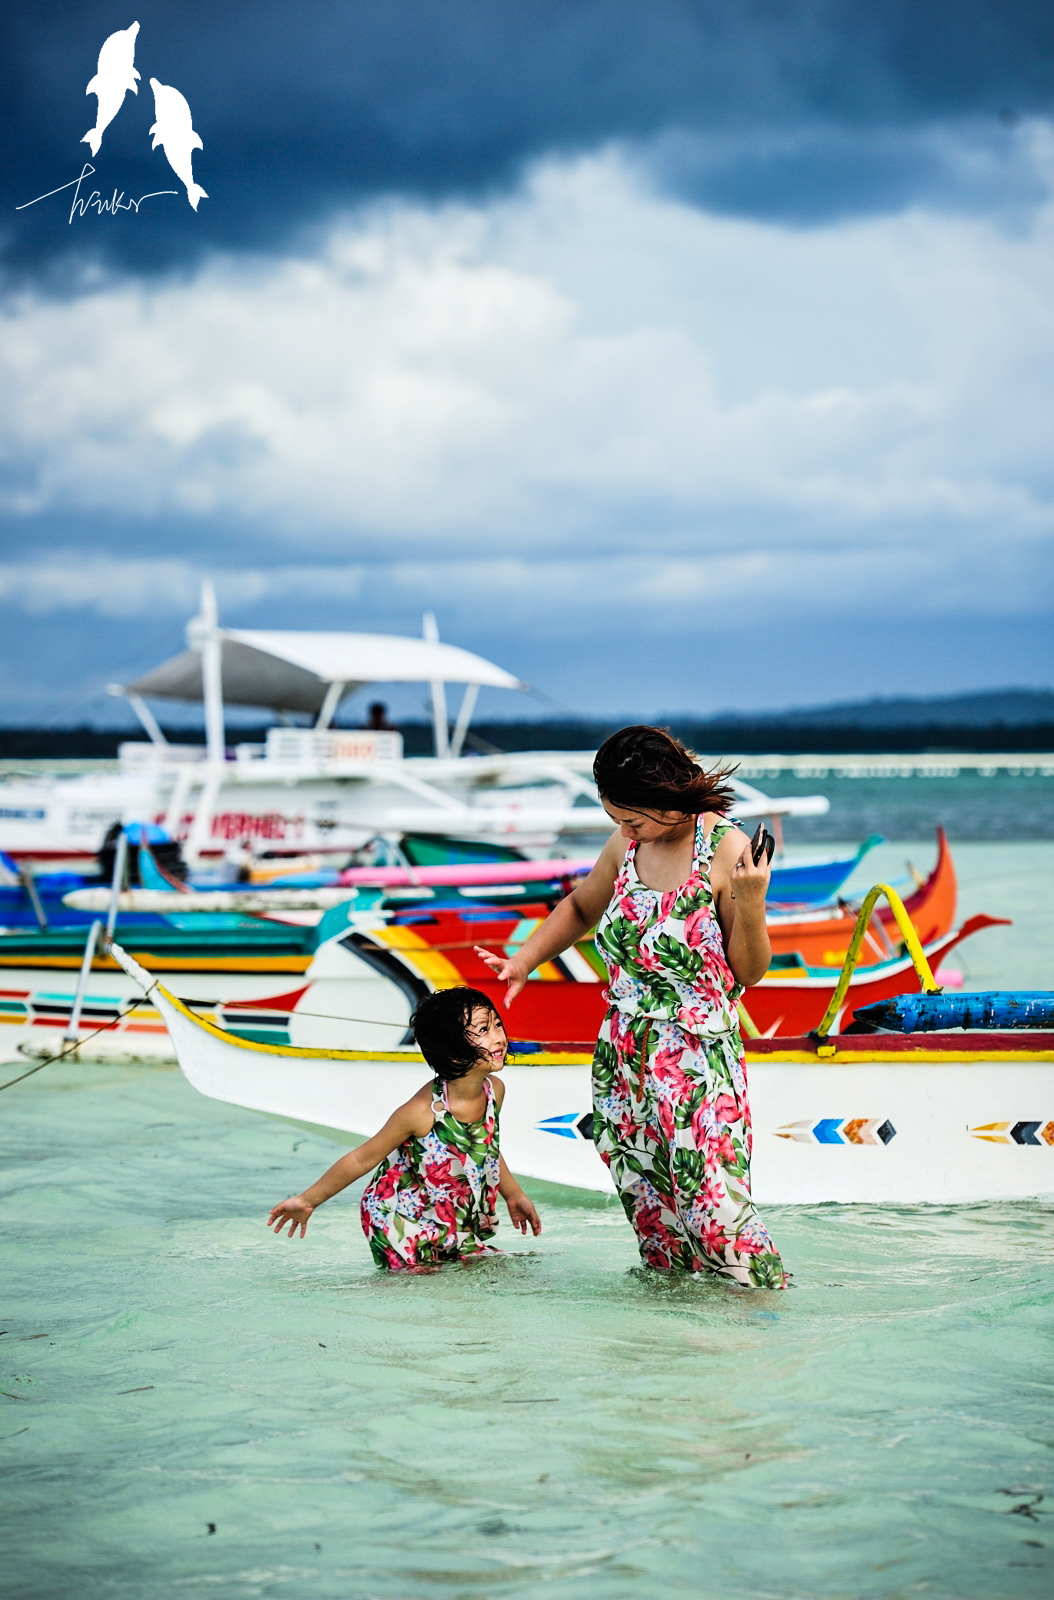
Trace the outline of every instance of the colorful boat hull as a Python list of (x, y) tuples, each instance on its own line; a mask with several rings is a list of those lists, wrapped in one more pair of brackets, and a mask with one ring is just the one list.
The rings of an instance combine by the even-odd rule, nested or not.
[[(133, 956), (197, 1012), (258, 1038), (280, 1043), (384, 1045), (395, 1031), (404, 1032), (414, 1002), (430, 989), (467, 984), (484, 992), (502, 1009), (513, 1037), (560, 1045), (592, 1046), (606, 1008), (606, 972), (591, 939), (538, 969), (508, 1012), (504, 1011), (504, 989), (476, 954), (476, 946), (511, 955), (537, 927), (547, 909), (544, 905), (513, 910), (499, 907), (416, 909), (396, 914), (339, 907), (317, 929), (264, 921), (247, 928), (210, 930), (147, 927), (128, 930)], [(68, 929), (0, 936), (0, 1023), (10, 1047), (47, 1052), (69, 1023), (86, 930)], [(93, 1054), (171, 1054), (161, 1021), (131, 1003), (136, 996), (110, 956), (98, 954), (94, 962), (81, 1025), (85, 1034), (110, 1024), (91, 1044)], [(832, 996), (839, 973), (786, 959), (745, 995), (746, 1010), (761, 1034), (798, 1035), (817, 1027)], [(909, 956), (856, 970), (833, 1032), (848, 1024), (856, 1007), (919, 990), (919, 980)], [(957, 943), (995, 920), (979, 916), (924, 949), (934, 968)]]
[[(421, 909), (399, 914), (376, 936), (401, 959), (441, 988), (460, 982), (480, 989), (500, 1006), (505, 992), (475, 952), (475, 946), (512, 956), (544, 917), (545, 907), (524, 907), (504, 912), (497, 908), (472, 912)], [(509, 1026), (515, 1035), (549, 1042), (580, 1041), (594, 1038), (606, 1008), (604, 968), (590, 939), (538, 970), (509, 1010)], [(807, 1033), (821, 1021), (839, 978), (837, 969), (810, 967), (793, 955), (776, 958), (764, 979), (744, 994), (745, 1009), (760, 1032), (787, 1036)], [(848, 1021), (855, 1006), (918, 990), (919, 982), (910, 955), (856, 969), (842, 1015)], [(969, 919), (960, 930), (923, 945), (931, 966), (935, 969), (957, 943), (1000, 920), (982, 916)]]

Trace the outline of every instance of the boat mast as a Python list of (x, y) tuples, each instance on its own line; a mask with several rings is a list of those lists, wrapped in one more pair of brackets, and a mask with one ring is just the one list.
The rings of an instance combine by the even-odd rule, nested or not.
[(206, 731), (207, 758), (210, 764), (225, 762), (225, 736), (222, 685), (222, 639), (218, 624), (218, 610), (214, 586), (210, 578), (202, 581), (199, 615), (188, 623), (186, 634), (188, 645), (200, 652), (202, 659), (202, 678)]
[[(433, 714), (434, 732), (434, 753), (437, 758), (446, 758), (450, 755), (445, 685), (442, 680), (436, 679), (430, 683)], [(426, 641), (439, 643), (439, 633), (435, 614), (431, 611), (426, 611), (423, 617), (423, 636)]]
[(225, 773), (225, 735), (222, 684), (222, 636), (218, 626), (218, 611), (214, 585), (209, 578), (202, 580), (200, 613), (187, 624), (186, 636), (188, 645), (200, 652), (202, 660), (202, 682), (206, 729), (206, 777), (187, 844), (187, 854), (192, 863), (198, 859), (207, 841), (213, 813)]

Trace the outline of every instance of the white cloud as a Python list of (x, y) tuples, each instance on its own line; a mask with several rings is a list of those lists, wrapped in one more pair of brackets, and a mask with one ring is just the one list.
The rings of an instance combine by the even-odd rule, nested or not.
[[(30, 616), (47, 616), (70, 610), (87, 610), (106, 617), (121, 618), (149, 615), (186, 617), (197, 611), (201, 581), (209, 571), (206, 563), (169, 559), (135, 559), (96, 555), (69, 548), (34, 560), (0, 562), (0, 601), (15, 605)], [(363, 574), (357, 566), (279, 567), (265, 568), (226, 568), (216, 575), (219, 604), (233, 610), (271, 599), (353, 599), (361, 591)]]
[[(215, 260), (187, 280), (108, 284), (63, 303), (27, 295), (6, 306), (0, 354), (4, 505), (31, 528), (38, 513), (110, 514), (142, 520), (144, 559), (70, 553), (0, 568), (0, 593), (30, 612), (89, 605), (108, 615), (193, 609), (201, 560), (158, 554), (151, 519), (229, 529), (217, 553), (230, 606), (288, 593), (359, 593), (363, 565), (386, 561), (396, 591), (428, 578), (493, 590), (518, 569), (520, 593), (561, 594), (573, 567), (579, 604), (610, 605), (620, 592), (657, 606), (732, 595), (746, 579), (775, 606), (790, 597), (821, 607), (902, 595), (907, 606), (1035, 607), (1052, 526), (1048, 444), (1054, 428), (1054, 325), (1048, 287), (1054, 204), (1036, 210), (1028, 229), (920, 211), (805, 230), (716, 218), (651, 191), (617, 151), (539, 170), (519, 196), (476, 207), (377, 206), (338, 225), (315, 259)], [(1048, 129), (1031, 130), (1033, 168), (1049, 187), (1054, 161)], [(1003, 565), (999, 584), (990, 583), (993, 547)]]

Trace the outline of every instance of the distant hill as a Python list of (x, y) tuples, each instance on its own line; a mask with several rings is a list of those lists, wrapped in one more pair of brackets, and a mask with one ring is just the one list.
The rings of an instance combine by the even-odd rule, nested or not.
[[(707, 718), (669, 713), (654, 715), (654, 721), (672, 731), (694, 748), (708, 754), (917, 753), (930, 750), (1054, 752), (1054, 690), (1007, 689), (941, 697), (892, 697), (747, 715), (731, 712)], [(593, 749), (620, 726), (641, 718), (629, 714), (617, 719), (568, 718), (475, 723), (467, 743), (478, 750)], [(120, 742), (138, 736), (125, 729), (0, 727), (0, 760), (113, 757)], [(402, 728), (408, 755), (431, 752), (432, 732), (428, 722), (404, 722)], [(229, 728), (229, 743), (263, 741), (265, 726)], [(184, 727), (165, 731), (173, 742), (203, 742), (202, 730)]]
[[(837, 703), (818, 707), (798, 707), (779, 712), (750, 715), (732, 712), (704, 720), (712, 726), (741, 723), (827, 727), (912, 728), (927, 726), (982, 727), (986, 728), (1036, 726), (1054, 723), (1054, 689), (1006, 689), (935, 697), (878, 697), (862, 701)], [(682, 716), (672, 719), (681, 722), (703, 720)]]
[[(707, 754), (918, 753), (932, 750), (1049, 752), (1054, 749), (1054, 690), (1007, 689), (939, 697), (892, 697), (747, 715), (733, 711), (704, 719), (684, 713), (666, 713), (654, 717), (692, 747)], [(506, 750), (593, 748), (633, 717), (605, 720), (566, 720), (515, 724), (480, 724), (473, 730), (478, 738)]]

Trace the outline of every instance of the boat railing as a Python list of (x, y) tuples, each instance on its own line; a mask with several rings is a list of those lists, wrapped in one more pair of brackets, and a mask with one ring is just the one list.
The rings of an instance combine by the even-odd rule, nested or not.
[(924, 993), (939, 993), (942, 989), (934, 977), (917, 932), (899, 895), (890, 885), (878, 883), (871, 888), (862, 903), (839, 978), (824, 1016), (813, 1034), (819, 1055), (833, 1054), (835, 1046), (827, 1043), (828, 1035), (842, 1008), (878, 899), (884, 896), (892, 912)]

